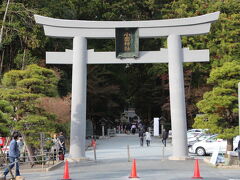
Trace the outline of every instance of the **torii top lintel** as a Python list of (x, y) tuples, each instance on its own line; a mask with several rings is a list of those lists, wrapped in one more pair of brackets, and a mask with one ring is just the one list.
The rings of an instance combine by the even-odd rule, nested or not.
[(139, 28), (139, 38), (151, 38), (156, 37), (167, 36), (172, 34), (183, 35), (191, 35), (204, 34), (209, 32), (210, 30), (211, 23), (217, 20), (219, 16), (220, 12), (216, 12), (208, 14), (194, 17), (186, 18), (173, 19), (159, 20), (137, 21), (97, 21), (75, 20), (68, 20), (51, 18), (37, 15), (34, 15), (36, 22), (44, 26), (44, 31), (47, 36), (65, 38), (72, 38), (76, 36), (80, 36), (88, 38), (115, 38), (115, 28)]

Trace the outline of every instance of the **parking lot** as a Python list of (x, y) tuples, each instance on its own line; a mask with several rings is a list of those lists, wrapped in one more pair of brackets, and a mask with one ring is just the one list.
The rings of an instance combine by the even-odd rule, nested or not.
[[(213, 153), (214, 152), (218, 151), (218, 152), (223, 154), (226, 152), (227, 148), (227, 140), (226, 140), (219, 138), (217, 134), (208, 134), (203, 130), (195, 131), (198, 129), (193, 129), (195, 130), (189, 130), (187, 134), (188, 140), (188, 148), (190, 153), (199, 155), (200, 156), (208, 155)], [(240, 136), (236, 136), (233, 140), (233, 150), (236, 151), (237, 151), (238, 141), (239, 143)]]

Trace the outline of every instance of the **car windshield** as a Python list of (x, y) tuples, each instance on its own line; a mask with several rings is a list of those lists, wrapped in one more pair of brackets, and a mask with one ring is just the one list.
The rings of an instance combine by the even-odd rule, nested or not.
[(195, 137), (199, 135), (199, 133), (197, 132), (188, 132), (187, 135), (189, 137)]
[(212, 142), (217, 140), (217, 138), (218, 140), (217, 135), (212, 135), (214, 136), (210, 136), (207, 140), (208, 141), (212, 141)]
[(198, 138), (199, 142), (200, 141), (207, 139), (210, 135), (206, 135), (204, 134), (199, 137)]

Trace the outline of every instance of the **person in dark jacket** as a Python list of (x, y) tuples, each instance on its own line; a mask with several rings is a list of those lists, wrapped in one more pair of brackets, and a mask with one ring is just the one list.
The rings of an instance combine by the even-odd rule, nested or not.
[(162, 142), (166, 148), (166, 141), (168, 137), (168, 132), (165, 128), (163, 131), (162, 138)]
[(61, 133), (60, 131), (58, 139), (60, 140), (60, 147), (63, 154), (65, 154), (66, 150), (65, 142), (65, 138), (62, 131)]
[(140, 142), (140, 146), (143, 146), (144, 138), (144, 130), (142, 129), (140, 129), (139, 134)]
[(13, 138), (10, 143), (9, 152), (9, 158), (10, 164), (8, 169), (7, 167), (4, 172), (4, 176), (6, 177), (9, 171), (9, 167), (11, 169), (13, 168), (16, 163), (16, 176), (20, 176), (19, 166), (18, 161), (18, 157), (19, 159), (20, 153), (19, 148), (17, 142), (19, 135), (16, 131), (14, 134), (13, 132)]

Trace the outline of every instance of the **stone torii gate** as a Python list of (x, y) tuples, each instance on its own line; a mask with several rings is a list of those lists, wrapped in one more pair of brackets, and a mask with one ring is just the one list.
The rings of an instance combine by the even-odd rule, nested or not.
[[(187, 141), (186, 109), (185, 100), (183, 66), (183, 62), (205, 62), (209, 61), (209, 50), (190, 50), (187, 48), (182, 48), (181, 40), (181, 36), (185, 35), (188, 36), (209, 33), (211, 24), (218, 19), (220, 12), (215, 12), (210, 14), (194, 17), (177, 19), (161, 20), (137, 21), (95, 21), (73, 20), (56, 19), (37, 15), (34, 16), (37, 23), (43, 25), (46, 36), (62, 38), (73, 38), (73, 50), (67, 50), (64, 52), (46, 52), (46, 60), (48, 64), (72, 64), (72, 93), (71, 118), (70, 159), (79, 160), (85, 157), (86, 109), (87, 75), (87, 64), (111, 64), (134, 63), (168, 63), (169, 73), (170, 104), (171, 116), (173, 153), (171, 159), (179, 160), (184, 159), (188, 156)], [(160, 49), (160, 51), (140, 51), (137, 57), (132, 57), (120, 58), (116, 57), (116, 52), (96, 52), (93, 50), (87, 50), (87, 39), (114, 39), (118, 28), (132, 28), (137, 29), (140, 38), (153, 38), (167, 36), (168, 49)]]

